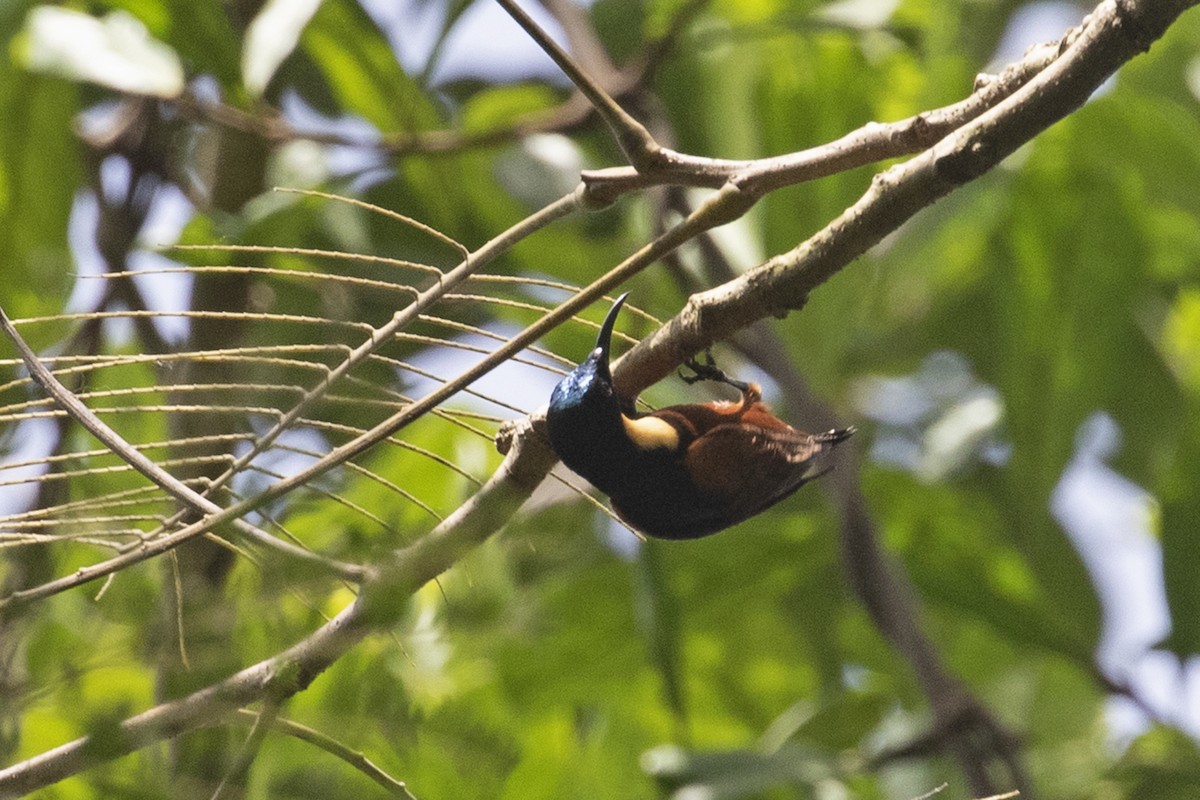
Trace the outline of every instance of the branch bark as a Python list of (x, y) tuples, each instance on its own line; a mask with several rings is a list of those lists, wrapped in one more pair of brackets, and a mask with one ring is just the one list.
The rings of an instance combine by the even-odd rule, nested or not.
[(176, 701), (164, 703), (122, 722), (113, 730), (75, 740), (0, 771), (0, 798), (18, 797), (105, 762), (199, 727), (213, 725), (244, 707), (269, 697), (279, 703), (305, 689), (328, 667), (371, 632), (391, 628), (405, 611), (408, 598), (419, 588), (458, 561), (467, 552), (503, 526), (554, 463), (553, 456), (542, 449), (526, 450), (519, 446), (513, 449), (489, 482), (471, 499), (426, 537), (396, 555), (379, 577), (365, 585), (358, 599), (338, 615), (297, 644), (226, 679)]
[[(809, 293), (923, 208), (998, 164), (1003, 158), (1085, 102), (1092, 92), (1124, 63), (1149, 47), (1194, 0), (1107, 0), (1094, 11), (1060, 57), (1003, 102), (946, 137), (921, 155), (878, 176), (867, 194), (811, 239), (731, 282), (693, 297), (679, 315), (633, 350), (615, 366), (614, 376), (624, 392), (634, 393), (668, 374), (685, 358), (750, 323), (801, 308)], [(44, 787), (100, 761), (108, 760), (231, 714), (240, 707), (268, 696), (282, 700), (306, 688), (319, 674), (368, 633), (394, 624), (409, 595), (504, 525), (553, 465), (554, 460), (533, 419), (512, 437), (504, 464), (475, 498), (424, 539), (401, 553), (373, 580), (366, 582), (359, 600), (301, 642), (222, 681), (179, 700), (160, 705), (119, 724), (116, 734), (101, 742), (87, 736), (0, 771), (0, 797), (11, 797)], [(719, 193), (698, 211), (695, 228), (702, 230), (741, 213), (753, 203), (756, 175), (730, 177)], [(628, 263), (611, 272), (570, 303), (573, 309), (636, 271)]]

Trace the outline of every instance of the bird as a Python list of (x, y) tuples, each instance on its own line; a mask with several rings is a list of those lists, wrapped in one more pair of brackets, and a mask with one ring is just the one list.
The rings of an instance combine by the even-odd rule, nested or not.
[(714, 534), (750, 518), (792, 495), (800, 486), (828, 471), (827, 454), (856, 431), (852, 426), (814, 435), (797, 429), (778, 418), (763, 401), (760, 385), (734, 379), (716, 367), (710, 353), (705, 364), (691, 358), (686, 364), (695, 374), (681, 377), (689, 384), (704, 380), (727, 384), (741, 391), (740, 400), (678, 405), (638, 414), (631, 399), (617, 395), (610, 369), (611, 337), (628, 292), (616, 299), (602, 324), (594, 348), (585, 360), (558, 382), (552, 392), (546, 416), (548, 437), (555, 453), (566, 466), (608, 496), (618, 517), (630, 528), (649, 537), (673, 540), (694, 539)]

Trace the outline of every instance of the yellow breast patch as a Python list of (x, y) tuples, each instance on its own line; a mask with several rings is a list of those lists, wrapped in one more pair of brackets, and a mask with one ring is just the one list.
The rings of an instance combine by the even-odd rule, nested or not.
[(660, 418), (649, 416), (632, 419), (622, 414), (622, 420), (626, 433), (636, 446), (644, 450), (663, 448), (675, 450), (679, 445), (679, 434), (671, 424)]

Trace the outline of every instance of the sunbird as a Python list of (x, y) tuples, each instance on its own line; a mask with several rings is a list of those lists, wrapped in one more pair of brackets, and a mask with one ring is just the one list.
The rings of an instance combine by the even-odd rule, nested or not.
[(827, 453), (854, 433), (853, 426), (815, 435), (796, 429), (776, 417), (762, 399), (760, 385), (731, 378), (712, 363), (688, 362), (695, 374), (683, 378), (690, 384), (703, 379), (727, 384), (741, 391), (741, 400), (669, 406), (649, 413), (637, 413), (633, 399), (617, 396), (609, 367), (612, 331), (627, 293), (617, 298), (602, 324), (594, 350), (554, 387), (546, 419), (551, 444), (560, 461), (609, 497), (616, 513), (628, 526), (648, 536), (667, 539), (692, 539), (711, 535), (752, 517), (793, 494), (799, 487), (828, 470)]

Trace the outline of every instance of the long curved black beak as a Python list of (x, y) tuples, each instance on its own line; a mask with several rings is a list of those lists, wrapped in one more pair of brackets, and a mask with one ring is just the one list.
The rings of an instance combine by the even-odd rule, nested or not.
[(619, 312), (628, 296), (628, 292), (622, 294), (616, 299), (602, 324), (597, 338), (595, 351), (593, 353), (606, 367), (609, 363), (612, 335)]

